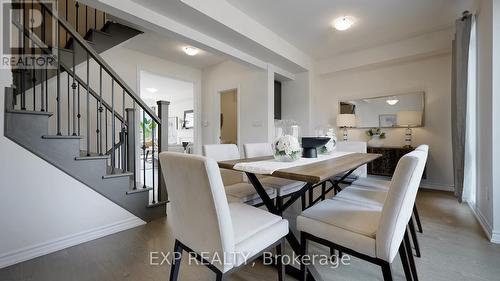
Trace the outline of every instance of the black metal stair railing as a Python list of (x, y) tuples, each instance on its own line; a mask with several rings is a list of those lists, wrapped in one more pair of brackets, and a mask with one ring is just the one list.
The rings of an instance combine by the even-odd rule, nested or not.
[[(77, 137), (84, 135), (84, 153), (88, 156), (102, 156), (109, 155), (108, 163), (111, 173), (119, 173), (132, 172), (133, 189), (153, 187), (152, 205), (167, 198), (159, 175), (157, 155), (161, 141), (162, 122), (155, 112), (156, 108), (147, 105), (88, 43), (79, 32), (79, 17), (80, 3), (75, 0), (75, 17), (76, 29), (68, 21), (70, 2), (66, 1), (66, 10), (63, 16), (52, 9), (47, 3), (33, 1), (28, 9), (25, 2), (13, 3), (13, 6), (21, 11), (12, 20), (12, 24), (18, 29), (20, 41), (18, 55), (53, 55), (56, 60), (56, 69), (45, 68), (28, 70), (24, 69), (16, 70), (15, 86), (17, 107), (21, 110), (46, 111), (55, 110), (54, 119), (55, 134), (60, 136)], [(32, 25), (35, 10), (42, 14), (41, 26), (37, 29)], [(77, 65), (75, 57), (82, 51), (86, 58), (84, 63)], [(97, 17), (98, 11), (94, 9), (94, 29), (97, 25)], [(136, 167), (136, 161), (142, 161), (142, 167)], [(50, 79), (48, 73), (53, 71), (56, 75)], [(25, 98), (31, 94), (31, 105)], [(27, 87), (27, 79), (31, 79), (31, 86)], [(142, 116), (141, 123), (137, 120), (136, 116)], [(135, 144), (136, 135), (141, 144)], [(87, 10), (85, 25), (88, 25)], [(103, 24), (107, 16), (103, 13)], [(132, 135), (128, 131), (139, 132)], [(147, 160), (151, 151), (151, 161)], [(61, 40), (62, 33), (66, 37)], [(70, 45), (72, 49), (66, 49)]]

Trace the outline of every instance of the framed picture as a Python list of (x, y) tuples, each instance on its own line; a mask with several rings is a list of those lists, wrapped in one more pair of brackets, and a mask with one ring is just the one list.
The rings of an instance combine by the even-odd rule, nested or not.
[(183, 128), (186, 129), (190, 129), (194, 127), (194, 111), (192, 110), (187, 110), (185, 111), (184, 112), (184, 117)]
[(396, 127), (397, 125), (397, 115), (395, 114), (382, 114), (380, 115), (379, 116), (379, 127), (383, 128), (386, 127)]

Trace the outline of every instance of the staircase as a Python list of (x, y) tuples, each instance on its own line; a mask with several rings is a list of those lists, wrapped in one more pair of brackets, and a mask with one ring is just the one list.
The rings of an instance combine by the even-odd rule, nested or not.
[[(160, 102), (156, 108), (148, 107), (140, 98), (98, 54), (140, 34), (138, 30), (108, 20), (104, 13), (74, 1), (59, 1), (58, 12), (47, 3), (35, 1), (32, 7), (23, 2), (13, 3), (12, 7), (20, 10), (11, 22), (19, 32), (20, 47), (12, 50), (15, 55), (52, 57), (56, 64), (37, 69), (13, 69), (14, 87), (5, 89), (5, 136), (12, 140), (145, 221), (149, 221), (166, 215), (166, 191), (158, 165), (157, 154), (162, 147), (161, 136), (167, 134), (167, 121), (162, 124), (161, 120), (168, 117), (168, 103)], [(31, 11), (36, 11), (43, 15), (40, 26), (30, 26)], [(88, 18), (95, 20), (89, 27)], [(85, 22), (81, 18), (82, 10), (85, 15)], [(162, 119), (155, 114), (157, 109)]]

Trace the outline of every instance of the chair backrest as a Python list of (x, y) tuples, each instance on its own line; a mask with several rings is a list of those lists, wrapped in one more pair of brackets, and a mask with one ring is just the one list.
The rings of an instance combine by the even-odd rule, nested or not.
[(403, 156), (398, 163), (392, 179), (385, 203), (382, 210), (379, 227), (376, 236), (376, 245), (377, 257), (391, 263), (397, 253), (408, 223), (411, 217), (417, 193), (427, 158), (427, 152), (420, 150), (415, 150)]
[[(202, 147), (203, 155), (216, 161), (220, 161), (240, 159), (240, 153), (238, 147), (234, 144), (207, 144)], [(244, 173), (225, 169), (220, 169), (224, 185), (230, 185), (238, 183), (243, 182), (243, 174)]]
[(244, 144), (244, 152), (245, 158), (260, 157), (267, 156), (271, 156), (273, 155), (272, 146), (270, 143), (246, 143), (248, 144)]
[[(227, 200), (218, 166), (214, 160), (201, 156), (172, 152), (162, 152), (159, 156), (162, 171), (169, 196), (171, 210), (169, 216), (173, 224), (174, 237), (197, 253), (206, 252), (212, 256), (215, 252), (222, 258), (223, 253), (233, 253), (235, 248), (233, 227)], [(222, 270), (226, 266), (230, 267), (231, 261), (227, 260), (227, 265), (216, 265)]]
[[(337, 141), (335, 149), (338, 151), (345, 152), (349, 152), (366, 153), (367, 151), (367, 143), (362, 141)], [(362, 178), (367, 177), (367, 165), (364, 165), (355, 170), (353, 174), (357, 176)]]
[(429, 146), (425, 144), (421, 144), (423, 145), (420, 145), (416, 148), (414, 149), (417, 150), (423, 151), (427, 153), (428, 153), (429, 147)]

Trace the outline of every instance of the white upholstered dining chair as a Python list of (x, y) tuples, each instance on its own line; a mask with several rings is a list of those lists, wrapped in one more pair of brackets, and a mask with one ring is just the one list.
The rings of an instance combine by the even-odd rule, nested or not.
[[(390, 180), (386, 180), (370, 178), (362, 178), (355, 181), (336, 196), (340, 198), (346, 198), (367, 203), (374, 204), (383, 205), (387, 196), (391, 181)], [(409, 227), (416, 254), (417, 257), (421, 257), (421, 252), (413, 221), (410, 221)], [(416, 222), (419, 233), (423, 233), (423, 231), (418, 210), (416, 204), (413, 205), (413, 216)], [(424, 144), (419, 146), (414, 150), (425, 152), (425, 163), (427, 160), (429, 148), (428, 145)]]
[[(265, 187), (272, 188), (276, 190), (276, 204), (278, 207), (282, 205), (284, 198), (291, 195), (296, 192), (301, 190), (305, 186), (305, 182), (291, 180), (287, 179), (279, 178), (269, 176), (259, 177), (260, 183)], [(272, 145), (269, 143), (248, 143), (244, 145), (244, 154), (245, 158), (250, 158), (268, 156), (273, 156)]]
[[(177, 281), (183, 250), (187, 252), (216, 273), (216, 280), (225, 280), (228, 275), (239, 267), (251, 261), (263, 252), (276, 247), (277, 255), (281, 255), (284, 238), (289, 230), (287, 220), (263, 210), (241, 203), (228, 203), (225, 193), (219, 168), (214, 160), (201, 156), (170, 152), (162, 152), (159, 156), (163, 174), (169, 196), (171, 210), (168, 217), (172, 220), (175, 241), (174, 258), (170, 274), (170, 281)], [(283, 280), (284, 267), (278, 260), (279, 280)]]
[[(297, 227), (301, 234), (301, 243), (304, 253), (307, 253), (307, 241), (311, 240), (381, 266), (385, 281), (392, 280), (390, 265), (399, 251), (407, 280), (418, 280), (413, 258), (409, 244), (409, 239), (406, 231), (411, 215), (417, 192), (425, 165), (426, 153), (422, 151), (414, 151), (402, 157), (398, 164), (382, 207), (340, 197), (325, 200), (303, 212), (297, 219)], [(302, 269), (305, 277), (307, 267), (303, 264)]]
[[(226, 193), (230, 202), (239, 202), (251, 205), (258, 205), (262, 204), (262, 200), (251, 183), (244, 181), (244, 177), (242, 172), (224, 169), (220, 169)], [(203, 146), (203, 155), (217, 161), (222, 161), (240, 159), (240, 152), (238, 148), (235, 144), (208, 144)], [(272, 200), (276, 197), (276, 190), (271, 187), (265, 187), (265, 191)]]

